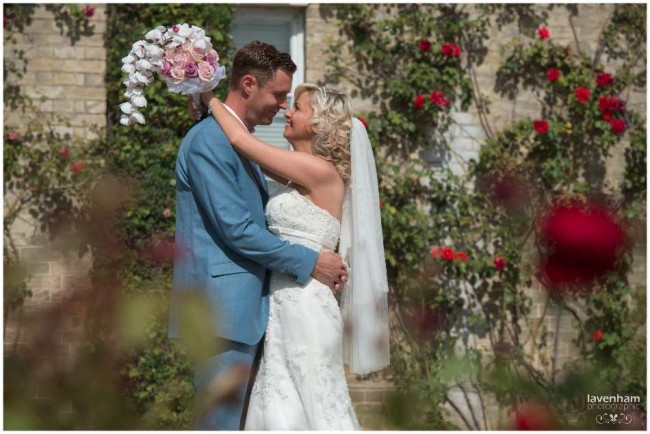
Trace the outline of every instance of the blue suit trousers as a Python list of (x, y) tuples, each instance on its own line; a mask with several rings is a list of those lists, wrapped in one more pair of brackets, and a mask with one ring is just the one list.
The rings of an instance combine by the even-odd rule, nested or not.
[[(250, 376), (255, 359), (262, 342), (252, 345), (221, 339), (219, 347), (221, 351), (199, 365), (195, 370), (194, 383), (196, 396), (200, 396), (203, 389), (215, 378), (219, 375), (228, 373), (234, 366), (243, 365), (247, 367)], [(220, 403), (203, 415), (195, 424), (195, 430), (223, 430), (234, 431), (239, 430), (242, 417), (249, 381), (244, 381), (237, 393), (236, 400)]]

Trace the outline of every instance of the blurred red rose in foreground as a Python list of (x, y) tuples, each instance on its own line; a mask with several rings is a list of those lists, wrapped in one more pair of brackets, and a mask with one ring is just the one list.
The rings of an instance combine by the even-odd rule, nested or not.
[(168, 237), (153, 243), (150, 247), (149, 254), (152, 262), (159, 265), (166, 264), (173, 264), (174, 260), (181, 252), (177, 247), (173, 237)]
[(437, 307), (433, 307), (428, 305), (424, 306), (418, 306), (409, 304), (404, 306), (402, 313), (406, 326), (414, 338), (423, 343), (437, 337), (439, 333), (444, 330), (446, 322), (446, 315), (444, 311)]
[(516, 173), (506, 169), (505, 171), (495, 171), (491, 173), (487, 179), (487, 185), (488, 187), (487, 194), (490, 199), (496, 205), (504, 207), (507, 210), (513, 212), (522, 211), (529, 201), (529, 188), (525, 180)]
[(540, 404), (532, 403), (523, 403), (517, 405), (511, 422), (511, 429), (520, 430), (552, 430), (557, 429), (557, 425), (555, 416), (549, 408)]
[(606, 207), (595, 204), (586, 204), (571, 202), (555, 206), (546, 214), (540, 223), (541, 241), (546, 250), (541, 263), (540, 278), (553, 289), (569, 284), (587, 284), (613, 269), (621, 256), (626, 236), (622, 227), (611, 212)]

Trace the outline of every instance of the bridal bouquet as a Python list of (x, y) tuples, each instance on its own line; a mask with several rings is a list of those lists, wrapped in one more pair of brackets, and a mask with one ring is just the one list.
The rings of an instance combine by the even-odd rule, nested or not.
[(209, 37), (205, 37), (205, 31), (199, 27), (180, 24), (167, 28), (160, 26), (148, 32), (145, 37), (149, 42), (142, 40), (134, 43), (128, 56), (122, 59), (123, 65), (121, 70), (129, 76), (123, 83), (126, 87), (125, 95), (131, 101), (122, 103), (120, 107), (122, 114), (120, 121), (122, 125), (145, 124), (145, 118), (139, 110), (148, 104), (144, 94), (144, 87), (153, 82), (155, 73), (165, 80), (171, 92), (187, 95), (196, 95), (214, 89), (221, 79), (225, 77), (225, 68), (218, 63), (219, 55), (212, 47)]

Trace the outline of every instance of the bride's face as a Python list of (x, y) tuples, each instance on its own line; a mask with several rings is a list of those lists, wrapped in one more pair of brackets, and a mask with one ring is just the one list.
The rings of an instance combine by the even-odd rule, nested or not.
[(309, 151), (312, 140), (315, 134), (311, 126), (311, 120), (313, 116), (313, 111), (311, 105), (311, 94), (305, 90), (295, 102), (292, 108), (284, 113), (287, 120), (283, 135), (293, 146), (295, 150), (302, 151)]

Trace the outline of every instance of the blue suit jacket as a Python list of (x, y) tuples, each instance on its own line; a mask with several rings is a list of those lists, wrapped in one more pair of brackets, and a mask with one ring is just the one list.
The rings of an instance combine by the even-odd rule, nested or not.
[(179, 150), (176, 165), (176, 243), (178, 252), (174, 263), (172, 297), (170, 312), (169, 337), (180, 337), (179, 299), (174, 299), (184, 291), (199, 290), (204, 292), (214, 319), (213, 324), (207, 324), (217, 336), (251, 345), (258, 343), (265, 331), (268, 319), (269, 269), (294, 275), (298, 283), (303, 284), (308, 280), (319, 253), (305, 247), (280, 240), (267, 230), (264, 207), (268, 198), (265, 179), (258, 166), (236, 153), (216, 121), (210, 116), (193, 127), (184, 138)]

